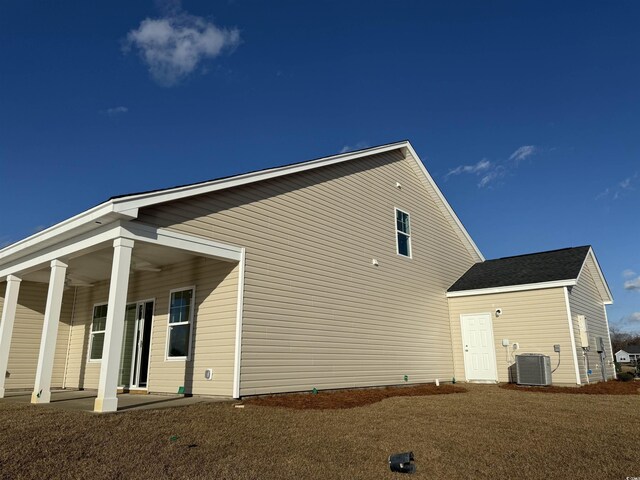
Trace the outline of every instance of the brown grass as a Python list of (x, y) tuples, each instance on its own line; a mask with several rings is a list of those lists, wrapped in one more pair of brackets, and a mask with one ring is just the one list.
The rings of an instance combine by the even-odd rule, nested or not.
[(247, 405), (244, 409), (233, 408), (233, 402), (200, 404), (184, 407), (100, 415), (35, 406), (0, 402), (0, 479), (108, 479), (125, 478), (148, 479), (390, 479), (404, 478), (388, 471), (387, 456), (395, 452), (414, 451), (418, 470), (413, 479), (499, 479), (599, 478), (616, 479), (640, 475), (637, 442), (628, 440), (640, 435), (639, 398), (628, 395), (545, 395), (505, 389), (489, 385), (464, 385), (469, 391), (463, 395), (395, 396), (361, 408), (322, 410), (298, 410)]
[(514, 384), (500, 384), (501, 388), (526, 392), (560, 393), (565, 394), (609, 395), (639, 395), (640, 383), (632, 381), (626, 382), (616, 381), (594, 383), (578, 387), (567, 387), (551, 386), (545, 387), (525, 386), (521, 386)]
[(322, 391), (315, 394), (311, 393), (287, 394), (273, 395), (253, 398), (246, 400), (244, 404), (277, 407), (282, 407), (296, 409), (344, 409), (358, 407), (375, 403), (387, 398), (405, 396), (423, 396), (445, 394), (463, 393), (468, 390), (459, 386), (449, 385), (441, 385), (437, 387), (431, 384), (413, 386), (360, 389), (352, 389), (333, 391)]

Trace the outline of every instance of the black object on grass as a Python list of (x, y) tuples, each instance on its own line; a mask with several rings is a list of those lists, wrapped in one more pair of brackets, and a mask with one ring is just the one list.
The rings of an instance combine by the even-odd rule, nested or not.
[(394, 454), (389, 456), (389, 467), (392, 472), (405, 473), (415, 473), (416, 469), (416, 465), (413, 463), (414, 459), (414, 455), (413, 452), (407, 452), (405, 453)]

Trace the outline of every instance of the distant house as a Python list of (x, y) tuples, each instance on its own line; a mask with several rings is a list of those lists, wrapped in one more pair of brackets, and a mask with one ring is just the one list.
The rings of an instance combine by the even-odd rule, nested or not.
[(640, 360), (640, 345), (628, 345), (624, 350), (620, 350), (617, 352), (615, 354), (616, 361), (620, 363), (628, 363), (635, 362)]
[[(612, 375), (612, 360), (605, 306), (613, 300), (592, 248), (588, 246), (486, 261), (407, 140), (395, 143), (201, 183), (114, 197), (69, 219), (0, 250), (0, 398), (7, 389), (31, 389), (33, 403), (48, 403), (52, 388), (97, 389), (95, 411), (116, 411), (118, 390), (238, 397), (259, 394), (429, 382), (456, 379), (471, 382), (504, 382), (517, 352), (543, 353), (560, 362), (553, 383), (577, 385), (598, 379), (600, 367)], [(586, 332), (603, 340), (606, 352), (604, 363), (580, 341)], [(553, 344), (561, 344), (559, 359)]]

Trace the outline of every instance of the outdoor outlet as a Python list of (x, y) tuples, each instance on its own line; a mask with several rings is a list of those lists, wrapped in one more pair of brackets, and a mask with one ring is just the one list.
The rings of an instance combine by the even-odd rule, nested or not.
[(503, 347), (507, 347), (511, 344), (510, 343), (509, 339), (502, 339), (502, 345)]
[(560, 345), (559, 344), (555, 344), (557, 345), (554, 345), (554, 352), (559, 353), (560, 353), (561, 349)]
[(204, 373), (204, 378), (209, 381), (213, 379), (213, 370), (211, 369), (206, 369)]

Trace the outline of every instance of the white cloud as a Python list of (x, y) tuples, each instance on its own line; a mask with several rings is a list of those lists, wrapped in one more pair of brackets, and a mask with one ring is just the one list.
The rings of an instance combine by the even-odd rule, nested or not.
[(461, 165), (451, 170), (446, 174), (445, 178), (454, 175), (458, 175), (463, 173), (468, 174), (478, 174), (489, 169), (491, 166), (491, 162), (486, 159), (483, 159), (473, 165)]
[(513, 152), (509, 158), (509, 160), (514, 161), (516, 164), (524, 160), (534, 154), (538, 151), (537, 147), (533, 145), (526, 145), (520, 147)]
[(634, 279), (633, 278), (624, 282), (624, 288), (625, 290), (638, 291), (640, 292), (640, 276), (639, 276)]
[(623, 277), (628, 278), (630, 278), (636, 275), (636, 274), (637, 273), (630, 269), (627, 269), (622, 272)]
[(477, 185), (479, 189), (491, 186), (497, 180), (505, 178), (509, 173), (518, 167), (520, 162), (540, 151), (539, 147), (532, 145), (526, 145), (518, 148), (509, 156), (508, 160), (504, 160), (495, 162), (490, 161), (485, 158), (473, 165), (461, 165), (449, 171), (444, 178), (447, 179), (451, 176), (463, 174), (472, 174), (480, 176), (480, 180)]
[(110, 116), (117, 116), (128, 112), (128, 108), (124, 106), (119, 106), (117, 107), (109, 108), (103, 112)]
[(179, 6), (170, 10), (164, 18), (148, 18), (142, 21), (137, 29), (131, 30), (127, 35), (124, 47), (125, 53), (133, 48), (137, 50), (142, 60), (148, 68), (151, 75), (157, 83), (163, 86), (172, 86), (177, 84), (195, 71), (199, 64), (206, 59), (214, 59), (225, 51), (229, 51), (236, 47), (240, 44), (240, 31), (236, 28), (227, 29), (219, 27), (201, 17), (190, 15), (179, 11)]
[(339, 153), (343, 153), (364, 149), (369, 147), (368, 143), (364, 141), (360, 141), (352, 145), (345, 145), (340, 149)]
[(607, 188), (598, 194), (595, 198), (597, 200), (601, 199), (605, 199), (611, 197), (612, 200), (617, 200), (622, 197), (628, 195), (630, 192), (635, 190), (634, 185), (635, 187), (636, 180), (639, 178), (640, 174), (639, 172), (635, 172), (634, 174), (626, 178), (619, 182), (613, 187)]
[(500, 168), (492, 171), (483, 176), (482, 177), (479, 182), (478, 185), (479, 188), (483, 188), (487, 186), (492, 182), (497, 179), (503, 177), (505, 173), (505, 170)]

